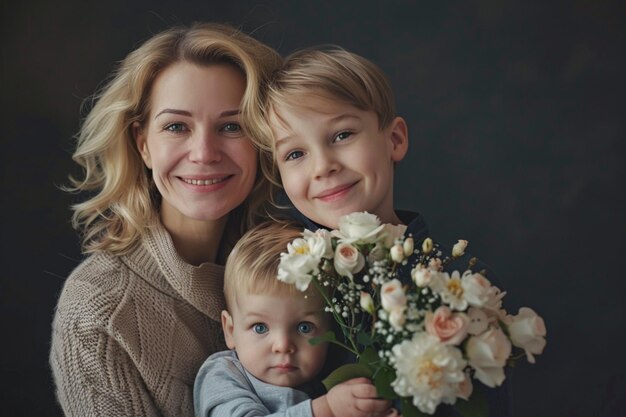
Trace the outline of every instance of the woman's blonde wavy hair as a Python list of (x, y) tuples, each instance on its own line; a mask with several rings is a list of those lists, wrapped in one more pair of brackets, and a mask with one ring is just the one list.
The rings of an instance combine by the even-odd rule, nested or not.
[[(263, 85), (270, 74), (280, 66), (282, 60), (274, 50), (231, 26), (212, 23), (196, 23), (189, 27), (174, 27), (152, 37), (125, 58), (109, 80), (92, 98), (95, 104), (85, 119), (77, 136), (77, 147), (72, 159), (83, 168), (83, 178), (70, 177), (71, 185), (64, 189), (71, 192), (91, 192), (90, 198), (73, 206), (72, 225), (81, 232), (83, 252), (88, 253), (105, 250), (114, 253), (124, 253), (139, 241), (145, 228), (158, 218), (160, 198), (136, 147), (131, 127), (136, 122), (143, 126), (149, 112), (151, 87), (156, 77), (167, 67), (177, 62), (186, 61), (201, 65), (217, 63), (230, 63), (240, 69), (246, 77), (247, 83), (241, 105), (243, 128), (249, 136), (255, 136), (254, 114), (258, 114), (262, 99)], [(240, 232), (258, 221), (264, 214), (264, 204), (268, 194), (268, 183), (260, 172), (252, 192), (243, 205), (244, 219)]]

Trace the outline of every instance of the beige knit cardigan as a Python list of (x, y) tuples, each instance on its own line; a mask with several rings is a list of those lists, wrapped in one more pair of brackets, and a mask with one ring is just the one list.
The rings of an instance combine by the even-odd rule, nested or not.
[(59, 402), (67, 416), (164, 416), (193, 417), (192, 389), (197, 370), (210, 354), (225, 349), (219, 315), (224, 305), (222, 291), (223, 267), (215, 264), (205, 264), (195, 267), (184, 262), (175, 251), (170, 234), (159, 224), (151, 229), (141, 245), (123, 257), (100, 252), (91, 256), (75, 269), (64, 285), (57, 307), (53, 325), (50, 359)]

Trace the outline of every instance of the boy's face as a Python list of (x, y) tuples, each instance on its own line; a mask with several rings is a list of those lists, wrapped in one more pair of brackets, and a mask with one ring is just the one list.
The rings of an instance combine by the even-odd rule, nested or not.
[(325, 362), (327, 349), (326, 343), (313, 346), (308, 342), (312, 337), (321, 336), (330, 329), (330, 319), (324, 311), (323, 302), (318, 296), (285, 296), (257, 294), (238, 294), (230, 313), (222, 311), (222, 323), (227, 344), (230, 349), (235, 349), (242, 364), (255, 377), (269, 384), (288, 387), (295, 387), (310, 381), (319, 373)]
[(408, 148), (408, 137), (405, 121), (397, 116), (385, 130), (380, 130), (376, 114), (372, 111), (363, 111), (343, 102), (314, 97), (306, 97), (306, 107), (289, 107), (279, 106), (269, 119), (276, 142), (275, 158), (285, 191), (297, 209), (310, 219), (328, 228), (337, 228), (339, 218), (352, 212), (365, 211), (377, 215), (383, 223), (399, 223), (393, 207), (393, 182), (394, 162), (402, 160)]

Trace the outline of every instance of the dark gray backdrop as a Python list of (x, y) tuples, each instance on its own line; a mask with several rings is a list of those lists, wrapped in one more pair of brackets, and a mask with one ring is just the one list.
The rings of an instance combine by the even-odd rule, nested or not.
[(2, 277), (0, 288), (2, 327), (1, 375), (3, 382), (1, 409), (2, 415), (59, 416), (47, 362), (50, 327), (54, 306), (65, 277), (80, 260), (76, 234), (69, 225), (71, 197), (57, 190), (74, 168), (70, 158), (81, 103), (128, 52), (146, 38), (172, 24), (203, 20), (232, 22), (284, 53), (313, 44), (336, 43), (372, 59), (388, 73), (397, 94), (398, 113), (407, 119), (410, 130), (410, 155), (397, 167), (396, 206), (422, 211), (439, 241), (451, 242), (460, 237), (470, 239), (471, 249), (494, 268), (509, 292), (506, 300), (510, 310), (528, 304), (545, 317), (548, 329), (548, 346), (536, 365), (523, 364), (515, 370), (513, 385), (516, 416), (614, 416), (625, 409), (626, 369), (623, 351), (626, 288), (623, 276), (624, 238), (624, 20), (618, 1), (533, 2), (496, 0), (441, 2), (311, 1), (307, 2), (262, 0), (205, 2), (141, 1), (2, 2)]

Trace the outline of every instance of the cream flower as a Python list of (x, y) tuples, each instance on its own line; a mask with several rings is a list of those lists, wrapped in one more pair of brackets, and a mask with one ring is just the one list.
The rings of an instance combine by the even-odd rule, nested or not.
[(350, 277), (352, 280), (353, 274), (359, 272), (363, 267), (365, 263), (365, 260), (363, 256), (357, 249), (357, 248), (347, 243), (341, 243), (335, 248), (334, 261), (334, 265), (335, 269), (340, 275)]
[(406, 308), (407, 298), (402, 286), (401, 282), (397, 279), (393, 279), (383, 284), (381, 288), (381, 303), (384, 310), (390, 312), (394, 310)]
[(441, 344), (436, 338), (424, 332), (415, 334), (411, 340), (405, 340), (392, 348), (392, 360), (396, 373), (396, 378), (391, 384), (397, 394), (406, 397), (413, 397), (413, 403), (422, 413), (433, 414), (440, 403), (454, 404), (460, 389), (459, 385), (464, 382), (465, 378), (464, 368), (466, 364), (459, 349)]
[(508, 327), (508, 331), (513, 345), (521, 348), (525, 351), (527, 358), (530, 363), (536, 363), (533, 354), (541, 354), (546, 344), (545, 335), (546, 337), (546, 328), (543, 319), (537, 315), (535, 311), (527, 307), (521, 307), (517, 316), (510, 316)]
[(432, 250), (434, 245), (432, 239), (430, 238), (426, 238), (422, 243), (422, 250), (425, 254), (429, 254)]
[(505, 378), (504, 367), (511, 353), (511, 344), (509, 340), (500, 329), (492, 328), (477, 336), (470, 337), (466, 346), (466, 352), (470, 365), (475, 371), (474, 377), (490, 387), (500, 386)]
[(458, 271), (454, 271), (451, 275), (444, 272), (438, 274), (438, 279), (433, 282), (431, 286), (433, 289), (439, 293), (444, 303), (448, 305), (454, 310), (463, 311), (467, 309), (468, 303), (465, 297), (461, 278)]
[(405, 308), (399, 308), (390, 311), (388, 320), (392, 327), (397, 331), (402, 331), (406, 320)]
[(404, 240), (403, 245), (403, 249), (404, 255), (405, 257), (409, 257), (413, 254), (414, 250), (414, 239), (411, 237), (409, 237)]
[(436, 273), (427, 268), (420, 264), (419, 263), (416, 267), (411, 270), (411, 277), (418, 287), (423, 287), (428, 286), (431, 282), (433, 274), (437, 274)]
[(339, 230), (334, 230), (333, 233), (335, 236), (339, 237), (341, 242), (350, 243), (356, 242), (365, 243), (375, 243), (379, 233), (385, 226), (380, 224), (379, 218), (372, 214), (365, 212), (356, 212), (343, 216), (339, 220)]
[(427, 332), (433, 336), (437, 337), (440, 342), (447, 345), (458, 345), (463, 341), (467, 333), (470, 322), (469, 317), (463, 313), (453, 313), (447, 306), (439, 306), (434, 312), (428, 311), (425, 318), (425, 327)]

